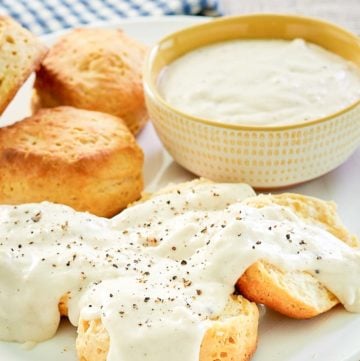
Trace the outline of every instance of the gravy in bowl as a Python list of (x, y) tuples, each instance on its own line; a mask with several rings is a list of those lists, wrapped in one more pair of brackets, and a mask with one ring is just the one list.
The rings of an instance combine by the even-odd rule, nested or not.
[(192, 115), (225, 123), (253, 125), (283, 125), (297, 123), (328, 116), (345, 108), (360, 99), (360, 70), (356, 65), (333, 53), (319, 46), (300, 39), (289, 40), (262, 40), (234, 40), (217, 43), (194, 50), (177, 59), (164, 70), (159, 78), (159, 91), (166, 101), (177, 109)]

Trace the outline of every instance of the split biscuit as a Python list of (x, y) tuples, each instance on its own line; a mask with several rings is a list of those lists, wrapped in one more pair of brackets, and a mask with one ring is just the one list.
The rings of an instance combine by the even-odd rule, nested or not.
[[(338, 299), (323, 285), (309, 273), (298, 271), (288, 272), (263, 260), (251, 265), (239, 279), (236, 286), (240, 293), (249, 300), (265, 305), (289, 317), (303, 319), (314, 317), (330, 309), (339, 303)], [(328, 202), (315, 198), (298, 194), (288, 193), (274, 195), (260, 195), (246, 198), (243, 202), (250, 206), (258, 208), (275, 204), (287, 207), (305, 221), (325, 229), (350, 246), (355, 247), (360, 245), (359, 240), (345, 228), (337, 214), (335, 202)], [(199, 183), (212, 185), (212, 182), (205, 179), (199, 179), (194, 181), (175, 185), (171, 185), (162, 189), (154, 194), (170, 193), (186, 189)], [(154, 195), (145, 194), (140, 201), (145, 201)]]
[[(264, 304), (270, 308), (289, 317), (300, 319), (312, 318), (330, 309), (339, 303), (338, 299), (323, 285), (314, 277), (308, 273), (300, 271), (286, 271), (263, 260), (250, 266), (237, 282), (237, 288), (244, 297), (259, 304)], [(352, 247), (359, 247), (360, 241), (346, 229), (336, 212), (336, 203), (328, 202), (312, 197), (290, 193), (284, 193), (276, 195), (261, 195), (249, 197), (243, 201), (247, 205), (258, 208), (275, 204), (287, 207), (305, 221), (325, 229), (347, 244)], [(153, 194), (145, 194), (139, 202), (149, 200), (153, 195), (176, 192), (178, 190), (184, 190), (198, 183), (210, 185), (214, 183), (203, 178), (180, 184), (170, 185)]]
[[(256, 349), (258, 328), (259, 313), (256, 304), (251, 302), (240, 296), (230, 296), (229, 300), (223, 312), (216, 320), (212, 321), (212, 326), (205, 333), (201, 346), (199, 356), (199, 361), (215, 361), (219, 360), (238, 361), (249, 361)], [(76, 343), (76, 347), (79, 360), (84, 361), (106, 361), (110, 345), (110, 339), (107, 331), (100, 319), (90, 320), (80, 320), (78, 328), (78, 334)]]
[[(287, 272), (265, 261), (259, 261), (248, 268), (237, 283), (238, 290), (248, 299), (263, 304), (289, 317), (303, 319), (314, 317), (330, 309), (339, 303), (336, 297), (309, 273), (297, 271)], [(289, 207), (300, 217), (309, 223), (316, 224), (331, 233), (350, 246), (355, 247), (359, 245), (357, 238), (349, 233), (343, 225), (336, 212), (336, 206), (334, 202), (326, 202), (316, 198), (295, 194), (285, 193), (277, 195), (262, 195), (250, 198), (244, 201), (248, 205), (256, 207), (262, 207), (273, 204)]]

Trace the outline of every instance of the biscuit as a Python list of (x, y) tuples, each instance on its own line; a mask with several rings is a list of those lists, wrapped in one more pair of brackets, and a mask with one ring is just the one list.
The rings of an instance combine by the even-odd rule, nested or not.
[[(259, 314), (256, 304), (251, 301), (261, 302), (274, 309), (291, 317), (298, 318), (307, 318), (315, 316), (333, 307), (339, 301), (324, 286), (308, 273), (304, 272), (289, 272), (264, 261), (259, 261), (251, 265), (237, 282), (237, 286), (244, 295), (231, 295), (225, 308), (220, 314), (212, 315), (210, 319), (210, 326), (205, 332), (199, 351), (199, 360), (203, 361), (234, 360), (249, 360), (256, 348)], [(200, 189), (210, 190), (217, 201), (213, 204), (217, 210), (222, 210), (237, 199), (247, 206), (260, 208), (270, 205), (280, 205), (291, 209), (306, 222), (317, 225), (324, 228), (349, 245), (356, 248), (359, 244), (358, 240), (347, 231), (336, 214), (336, 208), (334, 203), (300, 195), (287, 193), (278, 195), (262, 195), (254, 197), (251, 188), (245, 185), (234, 192), (226, 192), (224, 196), (214, 193), (214, 183), (201, 179), (186, 183), (170, 186), (159, 191), (155, 195), (164, 195), (175, 193), (181, 198), (197, 193), (203, 194)], [(80, 317), (78, 324), (78, 335), (76, 345), (78, 356), (81, 361), (106, 361), (111, 345), (109, 334), (99, 315), (92, 318), (94, 314), (90, 312), (90, 319), (84, 319)], [(71, 298), (71, 290), (61, 297), (58, 304), (59, 314), (64, 316), (68, 315), (68, 304)], [(196, 200), (193, 207), (207, 207), (204, 203)], [(228, 204), (227, 199), (229, 193), (232, 200)], [(154, 196), (145, 195), (145, 199), (150, 199)], [(137, 211), (134, 218), (139, 221)], [(119, 312), (116, 306), (115, 313)], [(228, 185), (227, 190), (232, 189)], [(110, 299), (114, 296), (110, 293)], [(79, 313), (83, 315), (88, 313)]]
[(87, 211), (100, 216), (111, 217), (140, 197), (143, 186), (142, 172), (143, 154), (132, 135), (121, 119), (108, 114), (66, 107), (59, 107), (50, 109), (44, 109), (18, 123), (0, 129), (0, 204), (16, 204), (34, 202), (40, 202), (45, 200), (68, 205), (79, 211)]
[[(339, 303), (336, 297), (311, 275), (307, 273), (298, 271), (291, 272), (285, 271), (265, 261), (259, 261), (249, 267), (238, 281), (237, 286), (240, 293), (250, 300), (267, 306), (289, 317), (301, 319), (311, 318), (330, 309)], [(312, 197), (289, 193), (284, 193), (277, 195), (261, 195), (246, 198), (243, 202), (251, 206), (260, 208), (265, 206), (275, 204), (288, 207), (307, 222), (318, 225), (352, 247), (356, 247), (360, 245), (356, 237), (348, 232), (337, 215), (335, 203), (323, 201)], [(212, 184), (207, 179), (199, 179), (194, 181), (166, 187), (155, 193), (159, 194), (175, 192), (179, 189), (185, 190), (197, 183)], [(140, 201), (149, 199), (152, 195), (147, 194)]]
[[(248, 299), (258, 303), (262, 303), (271, 308), (289, 317), (301, 319), (314, 317), (330, 309), (339, 303), (336, 297), (311, 275), (304, 272), (286, 272), (275, 266), (263, 261), (259, 261), (249, 267), (238, 281), (237, 286), (240, 292)], [(296, 194), (285, 193), (277, 195), (262, 195), (245, 200), (246, 204), (256, 207), (261, 207), (273, 204), (289, 207), (299, 216), (310, 223), (319, 225), (350, 246), (355, 247), (359, 244), (356, 237), (350, 234), (342, 224), (336, 212), (336, 205), (332, 202), (327, 202), (314, 198)]]
[[(229, 360), (244, 361), (250, 360), (256, 348), (257, 340), (259, 313), (256, 304), (248, 301), (244, 298), (240, 296), (231, 296), (226, 307), (220, 317), (212, 322), (212, 326), (206, 331), (200, 349), (199, 361)], [(110, 341), (108, 333), (100, 319), (90, 320), (91, 321), (80, 320), (78, 328), (78, 334), (76, 344), (78, 358), (82, 361), (106, 361), (110, 345)]]
[(146, 50), (144, 46), (117, 29), (85, 28), (71, 31), (61, 38), (49, 51), (36, 75), (35, 87), (37, 95), (33, 107), (52, 107), (62, 105), (67, 105), (79, 108), (104, 112), (120, 117), (124, 120), (131, 131), (135, 134), (143, 127), (148, 117), (144, 97), (142, 81), (142, 69)]
[(22, 85), (33, 71), (37, 69), (41, 61), (45, 56), (47, 51), (46, 47), (34, 36), (31, 33), (9, 17), (4, 16), (0, 16), (0, 75), (0, 114), (2, 113), (13, 98)]

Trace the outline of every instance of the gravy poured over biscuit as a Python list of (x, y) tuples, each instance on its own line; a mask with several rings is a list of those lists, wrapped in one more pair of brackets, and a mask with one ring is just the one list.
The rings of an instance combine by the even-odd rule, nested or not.
[(170, 193), (160, 193), (149, 200), (135, 205), (110, 220), (75, 211), (65, 206), (47, 203), (0, 207), (0, 339), (15, 341), (41, 341), (53, 336), (57, 329), (59, 320), (58, 303), (63, 295), (68, 294), (68, 315), (71, 322), (76, 326), (80, 317), (86, 320), (101, 319), (110, 336), (109, 361), (164, 361), (198, 361), (201, 341), (212, 320), (221, 313), (237, 280), (249, 266), (258, 260), (264, 259), (286, 270), (302, 270), (310, 273), (334, 293), (349, 311), (360, 312), (360, 251), (350, 247), (320, 227), (305, 222), (288, 208), (276, 205), (254, 208), (240, 201), (255, 194), (246, 185), (195, 183)]

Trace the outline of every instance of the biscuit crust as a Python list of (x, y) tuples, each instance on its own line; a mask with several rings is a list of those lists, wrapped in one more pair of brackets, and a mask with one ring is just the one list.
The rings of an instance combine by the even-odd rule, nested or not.
[(144, 97), (142, 81), (142, 70), (146, 49), (143, 45), (134, 40), (118, 29), (83, 28), (73, 30), (62, 37), (57, 42), (49, 51), (36, 75), (35, 87), (37, 95), (33, 104), (33, 108), (66, 105), (84, 109), (99, 111), (111, 114), (122, 118), (135, 135), (144, 125), (148, 117)]
[(11, 18), (6, 16), (0, 16), (0, 78), (0, 114), (2, 113), (31, 73), (39, 67), (40, 63), (47, 53), (47, 48), (32, 34)]
[[(339, 303), (336, 297), (311, 275), (304, 272), (287, 272), (264, 261), (259, 261), (248, 268), (237, 283), (238, 290), (248, 299), (258, 303), (262, 303), (271, 308), (289, 317), (303, 319), (314, 317), (330, 309)], [(317, 224), (325, 229), (353, 248), (359, 244), (356, 237), (347, 231), (336, 213), (336, 206), (334, 202), (327, 202), (311, 197), (289, 193), (284, 193), (277, 195), (262, 195), (245, 200), (245, 203), (255, 207), (262, 207), (267, 205), (276, 204), (291, 208), (295, 213), (306, 221)]]
[[(226, 307), (222, 313), (217, 319), (213, 321), (212, 325), (205, 333), (201, 346), (199, 354), (199, 361), (216, 361), (220, 360), (237, 361), (248, 361), (256, 350), (259, 314), (257, 306), (253, 303), (240, 296), (230, 296)], [(76, 343), (77, 354), (80, 361), (106, 361), (110, 345), (110, 339), (106, 329), (99, 318), (92, 321), (80, 320), (78, 328), (78, 335)]]
[(88, 211), (99, 216), (109, 217), (116, 214), (130, 203), (139, 198), (143, 187), (142, 171), (143, 161), (143, 154), (132, 135), (121, 119), (107, 114), (77, 109), (70, 107), (59, 107), (40, 110), (37, 114), (11, 126), (0, 129), (0, 204), (16, 204), (32, 202), (50, 201), (68, 205), (79, 211)]

